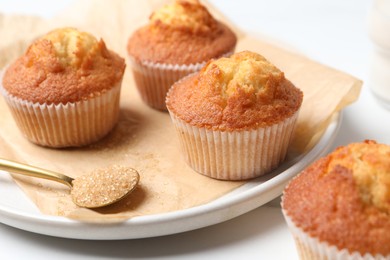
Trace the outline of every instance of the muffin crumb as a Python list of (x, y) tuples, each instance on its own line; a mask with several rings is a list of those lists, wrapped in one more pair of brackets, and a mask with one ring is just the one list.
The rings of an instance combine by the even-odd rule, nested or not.
[(65, 66), (72, 66), (79, 67), (84, 59), (89, 56), (93, 56), (95, 52), (98, 52), (99, 48), (97, 39), (89, 33), (83, 32), (78, 31), (72, 28), (65, 28), (63, 29), (58, 29), (51, 32), (44, 36), (43, 38), (53, 43), (55, 54)]
[(367, 204), (371, 204), (390, 215), (390, 147), (383, 144), (378, 144), (374, 141), (367, 140), (363, 143), (355, 143), (348, 146), (338, 148), (331, 156), (331, 160), (327, 168), (327, 172), (333, 171), (335, 167), (343, 167), (351, 170), (362, 200)]
[(205, 77), (212, 79), (213, 84), (220, 89), (222, 96), (226, 98), (241, 90), (247, 93), (252, 93), (255, 95), (266, 95), (273, 96), (274, 88), (284, 79), (284, 75), (281, 71), (262, 56), (262, 55), (247, 51), (245, 51), (235, 54), (230, 57), (224, 57), (214, 61), (209, 62), (202, 71)]

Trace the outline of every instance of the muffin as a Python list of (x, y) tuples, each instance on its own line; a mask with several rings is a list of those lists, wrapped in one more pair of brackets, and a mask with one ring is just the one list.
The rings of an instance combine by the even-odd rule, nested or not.
[(284, 190), (282, 202), (282, 207), (285, 218), (294, 237), (301, 259), (390, 259), (390, 146), (372, 141), (366, 141), (361, 143), (354, 143), (338, 148), (327, 156), (318, 160), (293, 179)]
[(260, 55), (249, 51), (245, 51), (233, 55), (229, 58), (225, 57), (211, 61), (202, 68), (200, 72), (192, 74), (175, 83), (168, 92), (166, 102), (169, 113), (176, 128), (187, 163), (195, 170), (200, 173), (213, 178), (227, 180), (243, 180), (260, 176), (279, 166), (286, 156), (303, 97), (303, 93), (284, 77), (284, 73)]
[(135, 81), (138, 90), (144, 102), (151, 107), (160, 110), (166, 110), (165, 100), (166, 94), (171, 85), (184, 76), (199, 70), (208, 60), (233, 53), (235, 48), (237, 39), (234, 33), (224, 24), (214, 19), (205, 7), (195, 0), (178, 0), (165, 6), (151, 14), (148, 24), (135, 31), (128, 40), (127, 50), (129, 55)]
[(103, 40), (98, 40), (90, 34), (71, 28), (62, 28), (50, 32), (32, 43), (24, 54), (7, 67), (2, 77), (0, 90), (6, 101), (20, 130), (28, 140), (41, 146), (56, 147), (66, 147), (87, 145), (100, 139), (108, 133), (115, 125), (118, 120), (120, 89), (125, 66), (124, 59), (107, 49)]

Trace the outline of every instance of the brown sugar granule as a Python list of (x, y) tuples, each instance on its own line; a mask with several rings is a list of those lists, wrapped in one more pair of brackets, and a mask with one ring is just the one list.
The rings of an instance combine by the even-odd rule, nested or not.
[(127, 167), (114, 165), (106, 168), (96, 170), (88, 174), (75, 179), (72, 183), (73, 187), (71, 193), (72, 199), (77, 206), (91, 208), (101, 207), (112, 203), (123, 197), (137, 186), (139, 180), (139, 176), (138, 172), (131, 168)]

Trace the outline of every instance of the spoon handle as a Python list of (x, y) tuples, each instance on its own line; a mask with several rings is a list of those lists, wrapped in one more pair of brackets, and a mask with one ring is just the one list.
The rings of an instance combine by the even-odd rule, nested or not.
[(0, 170), (4, 170), (10, 172), (25, 175), (27, 176), (40, 178), (44, 179), (51, 180), (64, 184), (72, 188), (72, 184), (73, 178), (70, 177), (62, 174), (43, 169), (20, 163), (15, 162), (8, 160), (0, 158)]

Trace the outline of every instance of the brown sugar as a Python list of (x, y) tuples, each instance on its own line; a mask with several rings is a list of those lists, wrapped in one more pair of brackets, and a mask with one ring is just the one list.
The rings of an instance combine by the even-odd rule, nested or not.
[(72, 199), (76, 205), (89, 208), (94, 208), (104, 206), (116, 201), (126, 195), (136, 187), (139, 180), (139, 176), (138, 172), (131, 168), (127, 167), (114, 165), (110, 167), (96, 170), (89, 174), (77, 178), (72, 182), (73, 186), (71, 193)]

